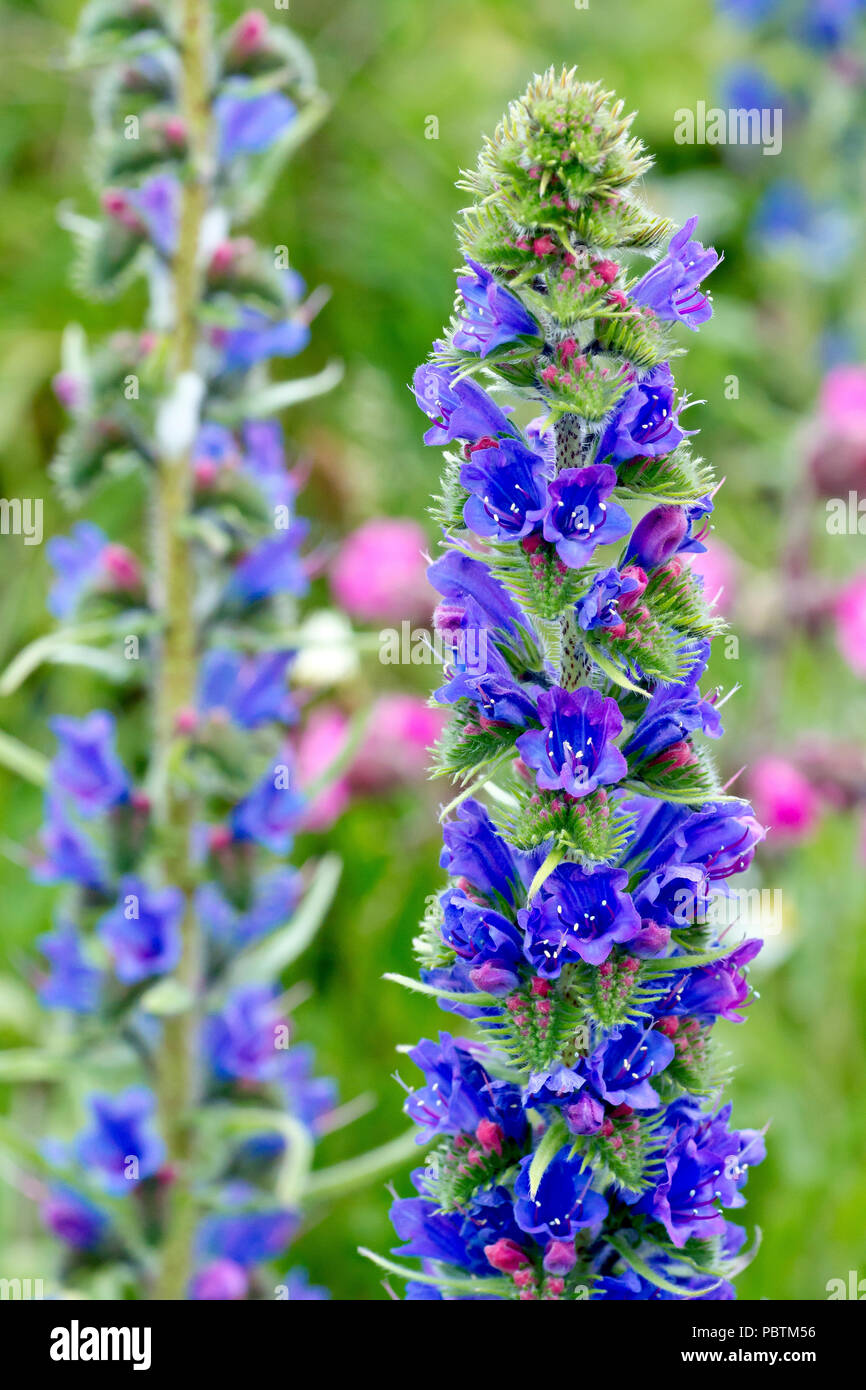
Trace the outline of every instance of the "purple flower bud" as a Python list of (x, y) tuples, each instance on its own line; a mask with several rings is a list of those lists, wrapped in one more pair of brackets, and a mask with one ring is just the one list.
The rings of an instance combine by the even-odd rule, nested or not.
[(670, 940), (670, 929), (662, 926), (654, 921), (646, 919), (642, 923), (642, 929), (629, 945), (629, 949), (632, 954), (642, 957), (654, 957), (663, 954)]
[(109, 1226), (109, 1217), (88, 1199), (64, 1184), (53, 1187), (41, 1207), (40, 1214), (46, 1227), (65, 1244), (76, 1250), (93, 1251), (101, 1244)]
[(546, 1248), (543, 1263), (546, 1272), (553, 1275), (566, 1275), (572, 1270), (576, 1262), (576, 1254), (573, 1242), (567, 1242), (553, 1239), (549, 1242)]
[(568, 1126), (572, 1133), (585, 1135), (597, 1133), (600, 1129), (604, 1119), (604, 1107), (596, 1098), (586, 1092), (582, 1092), (574, 1102), (564, 1107), (563, 1112)]
[(627, 560), (648, 570), (662, 564), (677, 552), (688, 532), (689, 520), (684, 507), (664, 503), (654, 508), (643, 517), (634, 530), (627, 550)]
[(484, 961), (482, 964), (470, 970), (469, 977), (473, 984), (478, 990), (499, 996), (511, 993), (519, 985), (519, 978), (514, 972), (498, 964), (494, 961)]
[(190, 1286), (190, 1299), (197, 1301), (237, 1301), (245, 1298), (248, 1287), (247, 1273), (240, 1265), (229, 1259), (217, 1259), (203, 1267), (194, 1277)]

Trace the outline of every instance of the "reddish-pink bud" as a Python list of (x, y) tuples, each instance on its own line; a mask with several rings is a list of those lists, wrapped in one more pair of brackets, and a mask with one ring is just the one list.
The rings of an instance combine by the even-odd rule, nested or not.
[(186, 707), (177, 711), (174, 722), (175, 731), (180, 734), (191, 734), (197, 728), (199, 720), (198, 712), (194, 708)]
[(619, 272), (620, 268), (618, 264), (610, 260), (603, 260), (593, 266), (594, 273), (606, 284), (612, 284)]
[(141, 583), (141, 572), (138, 558), (126, 547), (118, 544), (110, 543), (104, 549), (102, 559), (104, 571), (114, 587), (118, 589), (132, 591), (138, 589)]
[(504, 1273), (512, 1274), (526, 1268), (529, 1264), (529, 1260), (524, 1250), (513, 1241), (506, 1238), (501, 1238), (494, 1243), (484, 1247), (485, 1256), (492, 1267)]
[(501, 1156), (505, 1136), (504, 1131), (500, 1125), (488, 1119), (484, 1118), (479, 1121), (475, 1134), (478, 1141), (485, 1153), (495, 1152)]

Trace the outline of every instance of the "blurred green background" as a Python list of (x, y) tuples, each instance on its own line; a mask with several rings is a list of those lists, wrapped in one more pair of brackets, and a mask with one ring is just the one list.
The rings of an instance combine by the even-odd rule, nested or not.
[[(855, 741), (863, 726), (862, 684), (846, 670), (825, 634), (790, 631), (776, 569), (800, 469), (798, 430), (817, 393), (828, 333), (863, 318), (862, 290), (852, 276), (810, 277), (798, 264), (765, 256), (748, 230), (754, 205), (769, 177), (813, 178), (815, 190), (863, 188), (863, 162), (825, 153), (820, 132), (843, 129), (853, 113), (826, 66), (781, 37), (767, 54), (774, 80), (796, 86), (817, 113), (817, 130), (804, 119), (774, 160), (752, 151), (673, 143), (675, 110), (717, 100), (724, 69), (750, 48), (748, 36), (718, 18), (709, 0), (591, 0), (586, 9), (562, 0), (442, 0), (420, 5), (398, 0), (293, 0), (286, 18), (312, 50), (334, 104), (328, 120), (289, 168), (257, 229), (266, 243), (286, 244), (306, 281), (333, 289), (301, 365), (306, 372), (338, 357), (347, 368), (342, 386), (287, 418), (288, 433), (313, 468), (302, 504), (320, 536), (333, 539), (373, 514), (423, 518), (439, 465), (405, 384), (451, 310), (457, 171), (473, 163), (480, 139), (536, 70), (565, 63), (615, 88), (638, 113), (637, 130), (658, 157), (647, 195), (677, 221), (698, 211), (702, 240), (726, 252), (712, 283), (716, 313), (676, 370), (679, 383), (701, 401), (689, 422), (702, 427), (701, 450), (727, 479), (716, 513), (717, 532), (741, 560), (741, 644), (735, 659), (715, 656), (717, 680), (743, 687), (729, 706), (722, 768), (731, 776), (755, 751), (781, 750), (806, 730)], [(741, 1298), (822, 1299), (827, 1280), (865, 1272), (866, 969), (862, 858), (854, 815), (825, 813), (815, 833), (790, 854), (768, 847), (752, 882), (783, 891), (784, 926), (752, 974), (761, 996), (744, 1027), (721, 1024), (736, 1067), (731, 1093), (740, 1126), (770, 1125), (768, 1161), (750, 1179), (745, 1221), (763, 1228), (763, 1247), (739, 1283)], [(79, 0), (0, 5), (5, 62), (0, 120), (0, 496), (45, 498), (46, 536), (67, 526), (45, 472), (62, 419), (50, 390), (63, 325), (73, 318), (95, 333), (138, 319), (142, 306), (134, 291), (119, 306), (86, 304), (69, 284), (69, 241), (55, 220), (58, 202), (93, 205), (84, 163), (89, 130), (87, 79), (62, 67)], [(426, 896), (438, 887), (438, 837), (432, 796), (417, 789), (354, 804), (325, 839), (346, 861), (341, 889), (324, 928), (296, 971), (315, 991), (297, 1014), (298, 1035), (317, 1047), (320, 1069), (338, 1078), (343, 1100), (372, 1092), (377, 1104), (352, 1126), (322, 1141), (317, 1162), (325, 1165), (388, 1139), (405, 1127), (395, 1066), (410, 1080), (412, 1067), (394, 1049), (451, 1022), (432, 1005), (380, 980), (384, 970), (411, 971), (411, 939)], [(0, 772), (0, 1045), (27, 1044), (37, 1024), (27, 979), (33, 940), (49, 923), (51, 892), (30, 883), (22, 856), (40, 821), (39, 793)], [(354, 1254), (359, 1243), (384, 1251), (392, 1244), (385, 1188), (376, 1185), (324, 1209), (297, 1245), (294, 1258), (339, 1298), (385, 1298), (377, 1273)], [(77, 711), (112, 698), (97, 679), (45, 667), (0, 709), (0, 727), (47, 753), (52, 745), (45, 721), (57, 709)], [(45, 551), (4, 536), (0, 665), (47, 628)], [(115, 484), (89, 513), (117, 538), (139, 532), (141, 494)], [(44, 1268), (37, 1215), (11, 1214), (19, 1200), (3, 1189), (0, 1214), (37, 1274)], [(863, 547), (859, 536), (827, 539), (815, 513), (817, 563), (827, 573), (850, 574)], [(431, 670), (382, 666), (365, 665), (362, 691), (427, 688)], [(22, 1103), (34, 1130), (45, 1129), (51, 1098), (35, 1092)], [(220, 4), (217, 12), (231, 20), (243, 7)], [(311, 837), (299, 849), (320, 852), (323, 837)]]

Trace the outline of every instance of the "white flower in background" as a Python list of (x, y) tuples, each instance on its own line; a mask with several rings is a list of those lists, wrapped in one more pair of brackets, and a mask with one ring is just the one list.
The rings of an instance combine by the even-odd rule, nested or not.
[(293, 667), (293, 679), (296, 684), (321, 688), (344, 683), (356, 676), (360, 663), (351, 625), (344, 615), (333, 609), (323, 609), (310, 614), (301, 626), (299, 652)]

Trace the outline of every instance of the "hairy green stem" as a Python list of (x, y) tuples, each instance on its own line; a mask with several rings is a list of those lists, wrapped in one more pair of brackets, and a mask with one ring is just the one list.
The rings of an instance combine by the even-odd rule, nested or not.
[[(583, 635), (577, 623), (574, 607), (570, 606), (560, 619), (560, 685), (567, 690), (575, 690), (587, 681), (590, 668), (590, 663), (584, 650)], [(554, 427), (555, 441), (556, 471), (582, 466), (585, 460), (587, 441), (582, 421), (577, 415), (567, 414), (558, 419)]]
[[(182, 953), (176, 976), (197, 1001), (200, 997), (200, 940), (193, 904), (194, 882), (189, 853), (196, 806), (174, 770), (177, 712), (195, 704), (197, 639), (192, 607), (194, 572), (184, 522), (191, 508), (192, 472), (189, 450), (159, 459), (155, 489), (154, 578), (164, 628), (155, 678), (154, 789), (164, 880), (182, 889), (186, 903), (182, 928)], [(209, 0), (181, 0), (182, 52), (181, 102), (191, 155), (182, 197), (178, 244), (173, 268), (174, 315), (171, 365), (174, 379), (195, 369), (201, 285), (198, 252), (201, 224), (207, 208), (210, 158), (209, 81), (210, 23)], [(192, 1186), (192, 1115), (198, 1092), (199, 1009), (195, 1007), (165, 1019), (157, 1060), (157, 1089), (160, 1122), (172, 1178), (168, 1189), (160, 1268), (154, 1292), (156, 1299), (176, 1301), (184, 1299), (191, 1271), (196, 1212)]]

